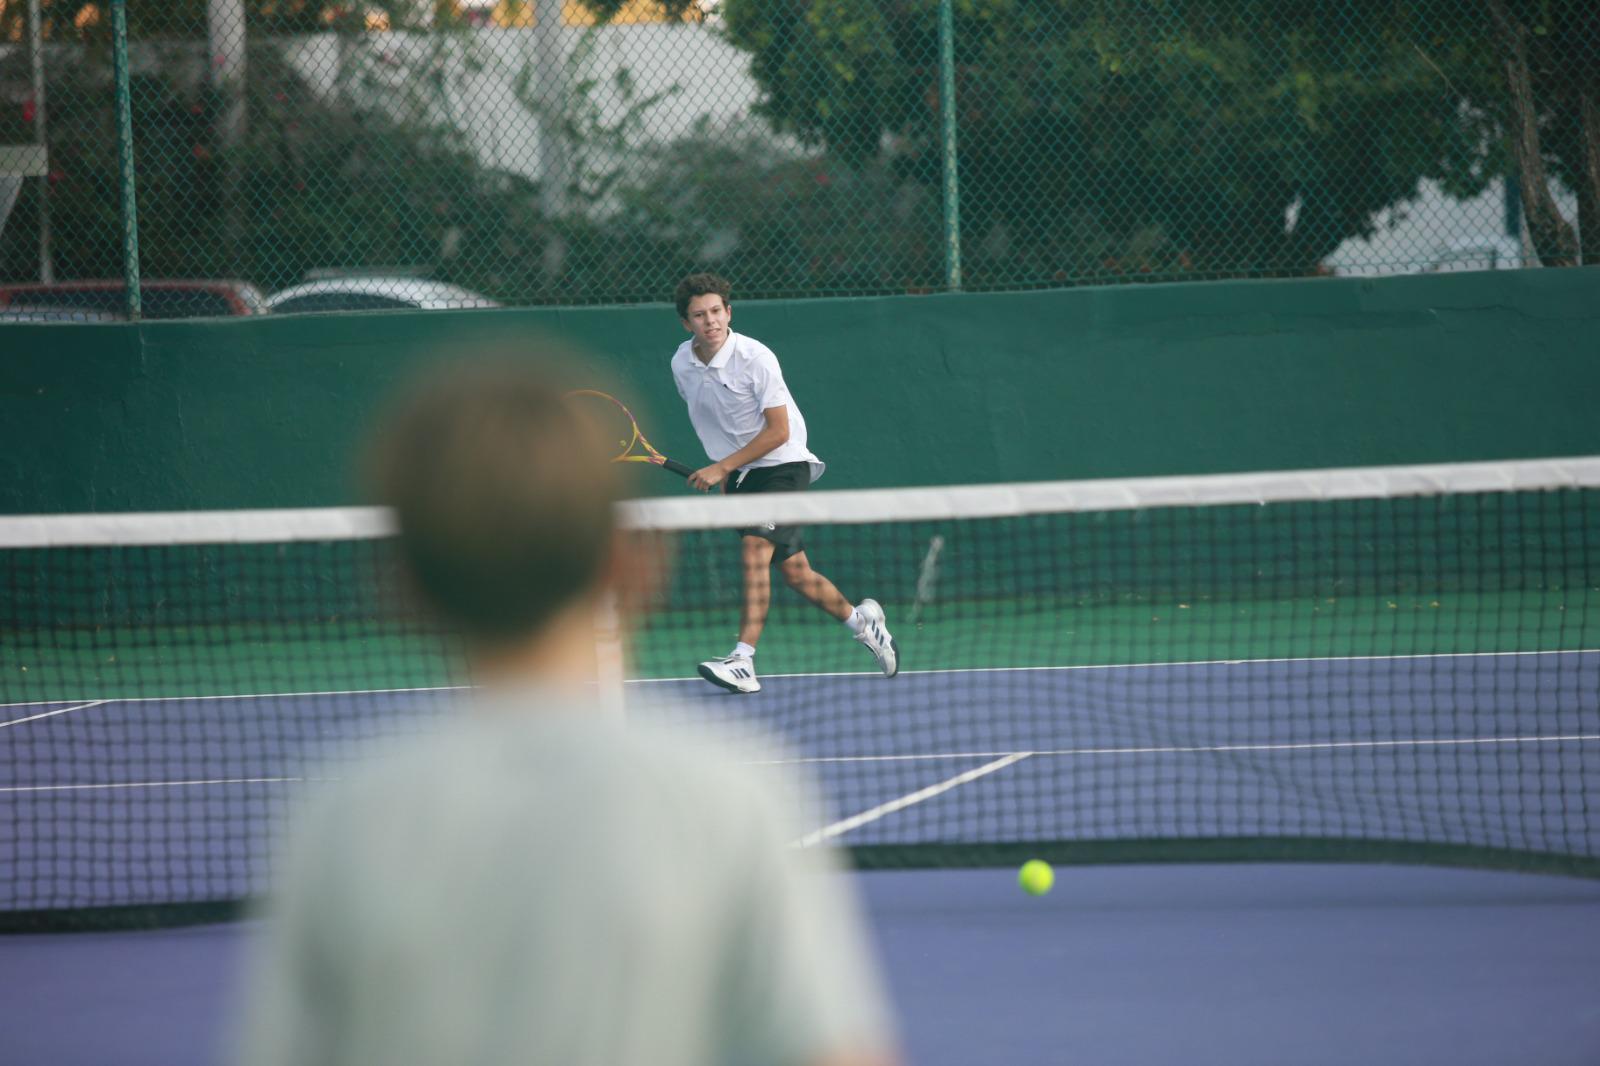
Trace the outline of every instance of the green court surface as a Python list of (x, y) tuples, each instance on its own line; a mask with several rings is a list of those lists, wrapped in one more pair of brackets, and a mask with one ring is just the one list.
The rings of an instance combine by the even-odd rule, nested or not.
[[(885, 603), (906, 671), (1054, 667), (1207, 661), (1361, 657), (1571, 650), (1600, 647), (1599, 589), (1571, 589), (1257, 600), (1061, 602), (1052, 598), (998, 599), (923, 607)], [(6, 703), (298, 692), (425, 688), (464, 683), (460, 660), (441, 640), (421, 632), (368, 622), (337, 621), (170, 627), (89, 627), (7, 633), (0, 655)], [(858, 672), (872, 669), (871, 660), (840, 625), (780, 590), (761, 644), (759, 667), (764, 674)], [(677, 610), (646, 621), (633, 638), (632, 676), (650, 678), (692, 677), (698, 661), (726, 653), (736, 637), (737, 605), (722, 609)]]
[[(1573, 650), (1598, 646), (1600, 622), (1588, 616), (1586, 605), (1600, 602), (1600, 589), (1554, 592), (1460, 593), (1440, 596), (1272, 601), (1121, 602), (1088, 606), (1055, 606), (1022, 600), (946, 605), (912, 622), (907, 608), (885, 605), (905, 670), (933, 670), (1087, 666), (1204, 661)], [(810, 609), (788, 604), (774, 607), (759, 653), (763, 673), (858, 672), (872, 667), (870, 657), (837, 625)], [(640, 677), (686, 676), (698, 660), (725, 653), (733, 642), (737, 615), (733, 610), (689, 626), (677, 615), (670, 629), (644, 631), (635, 654)]]

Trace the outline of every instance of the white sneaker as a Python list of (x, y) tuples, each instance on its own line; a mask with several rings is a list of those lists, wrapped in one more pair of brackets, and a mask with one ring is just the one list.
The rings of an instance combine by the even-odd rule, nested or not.
[(886, 677), (894, 677), (899, 671), (898, 647), (886, 626), (883, 608), (874, 599), (864, 599), (856, 606), (865, 623), (860, 631), (853, 638), (864, 645), (873, 653)]
[(754, 670), (752, 660), (748, 657), (731, 655), (720, 660), (712, 660), (701, 663), (698, 668), (699, 675), (711, 683), (732, 692), (746, 694), (760, 692), (761, 686)]

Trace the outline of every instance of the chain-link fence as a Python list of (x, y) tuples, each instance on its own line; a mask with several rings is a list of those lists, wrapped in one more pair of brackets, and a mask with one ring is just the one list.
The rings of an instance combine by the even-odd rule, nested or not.
[(276, 310), (662, 301), (683, 272), (712, 268), (733, 278), (742, 297), (1022, 288), (1135, 281), (1385, 273), (1600, 262), (1600, 5), (1572, 0), (508, 0), (135, 0), (125, 9), (127, 48), (118, 49), (119, 0), (0, 0), (0, 298), (12, 317), (49, 314), (71, 292), (87, 318), (122, 315), (121, 280), (138, 272), (143, 315), (253, 310), (263, 292)]

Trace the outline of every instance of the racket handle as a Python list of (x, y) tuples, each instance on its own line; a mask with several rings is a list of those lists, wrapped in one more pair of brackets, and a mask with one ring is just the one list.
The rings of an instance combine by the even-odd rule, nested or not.
[(686, 478), (694, 473), (694, 468), (688, 466), (682, 463), (669, 458), (663, 460), (662, 464), (663, 468), (672, 473), (681, 477)]

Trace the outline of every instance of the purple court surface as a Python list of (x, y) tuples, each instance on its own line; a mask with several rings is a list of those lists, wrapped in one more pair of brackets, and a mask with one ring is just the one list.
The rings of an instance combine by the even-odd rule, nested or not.
[[(818, 832), (850, 844), (1299, 835), (1480, 844), (1592, 857), (1600, 848), (1588, 803), (1600, 774), (1600, 654), (1595, 652), (1202, 663), (1117, 668), (909, 673), (892, 686), (864, 675), (771, 677), (758, 702), (705, 702), (730, 714), (758, 713), (811, 766), (840, 821)], [(1056, 890), (1041, 899), (1022, 894), (1010, 869), (867, 872), (858, 877), (913, 1064), (1273, 1064), (1591, 1064), (1600, 1062), (1600, 880), (1417, 866), (1246, 863), (1059, 867)], [(0, 869), (9, 908), (60, 906), (60, 891), (84, 905), (236, 898), (257, 889), (286, 795), (320, 758), (380, 724), (433, 714), (456, 695), (416, 691), (10, 705), (0, 717)], [(208, 1066), (226, 1061), (241, 962), (260, 926), (245, 924), (153, 931), (0, 936), (0, 1066)], [(701, 689), (659, 681), (640, 688), (693, 700)], [(89, 829), (107, 821), (121, 827), (109, 851)], [(97, 874), (62, 888), (60, 870)], [(818, 713), (834, 704), (856, 708), (848, 719)]]
[[(1010, 870), (872, 872), (858, 876), (901, 1020), (909, 1063), (931, 1066), (984, 1063), (1246, 1064), (1590, 1064), (1600, 1061), (1600, 882), (1530, 874), (1365, 865), (1236, 864), (1060, 868), (1055, 891), (1038, 899), (1021, 894)], [(225, 1062), (241, 962), (261, 926), (247, 923), (145, 932), (17, 935), (0, 939), (0, 1060), (13, 1066), (205, 1066)]]
[[(1593, 857), (1600, 854), (1600, 823), (1589, 810), (1600, 774), (1600, 651), (1153, 664), (1125, 667), (907, 672), (892, 684), (865, 674), (769, 676), (760, 695), (741, 701), (701, 683), (643, 682), (629, 698), (680, 700), (719, 714), (750, 717), (780, 736), (815, 777), (839, 822), (821, 831), (849, 845), (1066, 841), (1127, 838), (1326, 837), (1473, 845)], [(389, 691), (86, 701), (0, 706), (0, 910), (244, 898), (262, 890), (273, 834), (292, 790), (365, 736), (415, 728), (461, 697), (450, 690)], [(86, 883), (58, 884), (62, 871), (92, 873)]]

